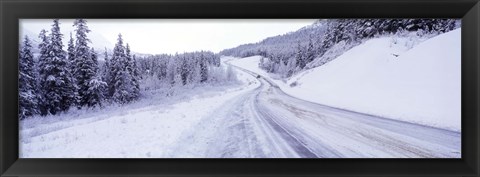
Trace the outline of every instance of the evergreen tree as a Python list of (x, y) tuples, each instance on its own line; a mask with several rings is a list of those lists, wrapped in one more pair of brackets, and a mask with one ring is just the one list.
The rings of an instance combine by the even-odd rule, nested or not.
[(98, 76), (100, 67), (99, 69), (98, 59), (98, 55), (95, 51), (93, 47), (92, 47), (89, 52), (90, 56), (89, 58), (90, 58), (93, 65), (92, 64), (92, 69), (95, 74), (95, 77)]
[(314, 60), (315, 56), (315, 54), (312, 38), (310, 35), (309, 41), (306, 48), (305, 53), (304, 59), (305, 61), (304, 60), (305, 65), (310, 62)]
[(299, 69), (303, 69), (306, 65), (305, 55), (303, 47), (302, 47), (299, 42), (297, 45), (297, 52), (295, 56), (296, 60), (297, 66), (301, 68)]
[(98, 65), (97, 61), (92, 58), (92, 52), (87, 44), (91, 41), (87, 37), (87, 35), (90, 31), (86, 23), (87, 21), (83, 19), (75, 19), (74, 23), (76, 34), (76, 42), (74, 56), (74, 68), (75, 66), (74, 72), (77, 88), (78, 86), (78, 93), (77, 102), (78, 106), (92, 105), (93, 104), (88, 102), (96, 95), (90, 95), (89, 89), (90, 81), (97, 75)]
[(200, 55), (200, 62), (199, 60), (200, 68), (200, 82), (206, 82), (208, 78), (208, 67), (206, 58), (204, 56), (203, 51)]
[(259, 66), (259, 68), (265, 69), (265, 66), (264, 68), (265, 64), (265, 58), (263, 55), (260, 59)]
[(187, 80), (189, 73), (189, 71), (188, 58), (186, 58), (186, 54), (182, 54), (184, 55), (181, 55), (181, 61), (180, 59), (181, 64), (180, 73), (182, 81), (182, 85), (187, 85)]
[(38, 108), (38, 102), (36, 94), (36, 84), (35, 75), (34, 62), (32, 50), (32, 46), (29, 38), (26, 35), (21, 49), (19, 53), (19, 118), (22, 119), (39, 113)]
[(286, 75), (288, 71), (287, 64), (283, 63), (285, 62), (282, 62), (278, 63), (278, 69), (277, 73), (278, 73), (282, 76), (286, 76)]
[[(127, 69), (123, 68), (125, 69), (120, 69), (117, 74), (115, 80), (116, 80), (115, 85), (115, 92), (113, 96), (114, 100), (118, 103), (124, 104), (129, 102), (132, 101), (131, 97), (132, 99), (131, 93), (133, 92), (133, 88), (131, 84), (132, 83), (131, 76)], [(120, 62), (124, 63), (121, 65), (126, 65), (125, 59)]]
[(287, 65), (287, 70), (286, 77), (290, 77), (291, 76), (295, 73), (297, 68), (297, 64), (296, 61), (297, 61), (295, 57), (291, 57), (288, 62)]
[(74, 40), (72, 36), (72, 33), (70, 33), (70, 39), (68, 43), (67, 54), (67, 58), (71, 64), (71, 68), (70, 68), (72, 73), (75, 73), (74, 69), (75, 69), (74, 65), (75, 61), (74, 63), (75, 57), (75, 53)]
[(131, 80), (131, 83), (128, 84), (132, 91), (130, 94), (130, 100), (134, 100), (134, 99), (138, 98), (140, 90), (139, 83), (138, 74), (138, 70), (136, 64), (135, 57), (133, 56), (132, 58), (130, 47), (128, 43), (126, 45), (126, 64), (125, 66), (129, 73), (128, 73), (130, 78), (127, 80)]
[(141, 76), (139, 72), (139, 70), (137, 64), (136, 56), (134, 54), (132, 59), (133, 65), (132, 63), (133, 71), (133, 75), (134, 83), (133, 81), (134, 89), (134, 97), (135, 99), (139, 97), (140, 93), (140, 84)]
[(111, 67), (112, 86), (111, 88), (113, 91), (113, 99), (118, 103), (124, 104), (132, 101), (132, 97), (133, 89), (134, 88), (130, 69), (129, 62), (125, 49), (123, 45), (123, 40), (121, 34), (119, 34), (118, 40), (113, 52)]
[(43, 83), (42, 76), (46, 73), (43, 73), (46, 65), (48, 55), (47, 51), (48, 52), (47, 48), (50, 42), (47, 35), (47, 31), (43, 29), (42, 29), (38, 36), (41, 40), (38, 46), (40, 53), (38, 60), (38, 64), (39, 72), (38, 71), (39, 80), (37, 81), (37, 85), (41, 86), (38, 90), (39, 94), (38, 95), (38, 108), (41, 114), (44, 115), (48, 114), (48, 107), (47, 102), (45, 96), (45, 92), (42, 88), (42, 81)]
[(87, 107), (88, 106), (90, 107), (98, 105), (101, 106), (101, 103), (104, 99), (104, 93), (107, 86), (106, 82), (102, 81), (100, 77), (97, 75), (99, 68), (98, 69), (98, 64), (97, 55), (93, 48), (90, 51), (90, 55), (91, 61), (93, 65), (93, 73), (96, 73), (95, 74), (88, 82), (88, 90), (87, 90), (85, 95)]
[(119, 69), (119, 62), (120, 58), (124, 56), (123, 40), (121, 34), (119, 34), (118, 37), (117, 42), (115, 45), (114, 49), (110, 62), (109, 70), (110, 78), (107, 83), (109, 88), (109, 97), (113, 97), (115, 90), (116, 76), (118, 75)]
[(88, 106), (95, 106), (97, 105), (102, 106), (102, 102), (105, 98), (105, 96), (104, 94), (107, 87), (107, 83), (103, 81), (98, 77), (94, 77), (93, 79), (89, 81), (89, 87), (88, 94), (93, 96), (89, 97), (88, 104)]
[(67, 110), (74, 102), (74, 96), (75, 90), (73, 80), (70, 72), (68, 68), (68, 61), (66, 57), (66, 52), (62, 49), (63, 47), (62, 41), (63, 35), (60, 33), (59, 20), (54, 18), (50, 36), (49, 37), (50, 41), (46, 48), (46, 57), (40, 59), (43, 59), (43, 67), (40, 68), (40, 86), (42, 97), (42, 103), (46, 113), (55, 114), (61, 111)]
[(173, 56), (168, 60), (167, 69), (167, 77), (166, 77), (169, 84), (172, 86), (175, 84), (176, 67), (176, 63), (175, 58), (176, 60), (177, 56), (178, 55)]
[(201, 79), (201, 70), (199, 53), (195, 53), (192, 57), (193, 57), (192, 69), (192, 73), (190, 78), (190, 82), (195, 84), (199, 84)]
[(110, 97), (109, 91), (109, 87), (108, 83), (109, 83), (111, 78), (110, 75), (110, 66), (111, 66), (109, 57), (108, 56), (107, 48), (105, 48), (104, 57), (105, 62), (102, 69), (102, 81), (106, 83), (107, 84), (105, 89), (104, 91), (105, 93), (103, 94), (104, 98), (105, 99), (109, 99)]
[[(75, 51), (74, 40), (72, 36), (72, 34), (70, 31), (70, 38), (68, 42), (67, 55), (67, 59), (69, 63), (68, 66), (69, 70), (70, 68), (70, 73), (74, 74), (76, 73), (75, 58)], [(79, 89), (77, 85), (76, 77), (74, 76), (72, 77), (73, 81), (74, 85), (73, 84), (75, 91), (74, 96), (77, 101), (79, 99), (78, 90)]]

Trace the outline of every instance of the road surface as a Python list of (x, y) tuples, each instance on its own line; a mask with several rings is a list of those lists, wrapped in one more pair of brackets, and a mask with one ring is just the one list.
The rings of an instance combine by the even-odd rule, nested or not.
[[(354, 158), (453, 158), (460, 158), (461, 133), (378, 117), (321, 105), (295, 98), (281, 91), (276, 85), (260, 76), (261, 85), (255, 89), (232, 99), (226, 104), (215, 110), (213, 114), (203, 118), (203, 123), (196, 126), (190, 133), (186, 133), (173, 154), (177, 157), (180, 153), (187, 157), (226, 157), (285, 158), (337, 158), (341, 157)], [(255, 77), (257, 74), (238, 68), (240, 72), (246, 72)]]

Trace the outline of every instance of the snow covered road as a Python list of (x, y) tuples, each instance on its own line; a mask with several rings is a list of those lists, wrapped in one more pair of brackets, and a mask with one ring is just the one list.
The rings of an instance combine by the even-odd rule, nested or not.
[[(204, 118), (203, 123), (198, 125), (190, 133), (185, 135), (181, 140), (189, 140), (189, 146), (182, 145), (174, 148), (176, 153), (170, 157), (256, 157), (279, 158), (287, 157), (328, 158), (346, 157), (350, 158), (365, 157), (393, 158), (404, 157), (427, 158), (439, 157), (444, 158), (460, 158), (460, 133), (456, 132), (382, 118), (321, 105), (295, 98), (286, 94), (271, 82), (262, 77), (258, 79), (262, 86), (231, 99), (228, 103), (216, 109), (211, 115)], [(257, 75), (241, 68), (241, 72), (247, 72), (252, 75)]]

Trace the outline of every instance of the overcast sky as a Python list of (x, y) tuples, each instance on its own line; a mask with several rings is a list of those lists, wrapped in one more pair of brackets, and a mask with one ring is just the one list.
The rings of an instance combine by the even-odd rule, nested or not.
[[(223, 49), (235, 47), (242, 44), (257, 42), (268, 37), (283, 34), (297, 30), (305, 26), (312, 24), (315, 20), (311, 19), (207, 19), (200, 20), (196, 19), (130, 19), (126, 20), (112, 19), (87, 19), (87, 24), (92, 32), (88, 35), (91, 39), (94, 47), (102, 48), (106, 45), (111, 45), (105, 47), (112, 48), (116, 42), (119, 32), (123, 35), (124, 41), (129, 43), (132, 51), (148, 54), (152, 54), (169, 53), (170, 54), (202, 50), (209, 50), (217, 53)], [(51, 28), (52, 20), (48, 19), (22, 19), (20, 22), (20, 35), (30, 34), (35, 36), (28, 36), (36, 38), (41, 29), (45, 29), (49, 31)], [(61, 31), (65, 36), (64, 43), (65, 47), (69, 33), (74, 31), (73, 23), (73, 19), (60, 19)]]

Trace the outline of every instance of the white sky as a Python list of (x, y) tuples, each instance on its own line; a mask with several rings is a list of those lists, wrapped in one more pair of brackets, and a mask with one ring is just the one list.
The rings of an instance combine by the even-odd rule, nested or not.
[[(87, 24), (92, 32), (88, 35), (94, 44), (91, 46), (103, 48), (106, 45), (112, 45), (106, 47), (111, 49), (116, 42), (118, 34), (121, 33), (125, 42), (129, 43), (132, 51), (148, 54), (152, 54), (169, 53), (170, 54), (202, 50), (209, 50), (214, 52), (218, 52), (224, 49), (235, 47), (242, 44), (257, 42), (269, 37), (295, 31), (314, 22), (314, 19), (87, 19)], [(41, 29), (45, 29), (49, 31), (52, 23), (52, 19), (22, 19), (20, 22), (20, 35), (31, 34), (30, 38), (36, 38)], [(61, 32), (65, 35), (64, 44), (65, 46), (69, 33), (74, 31), (73, 23), (73, 19), (61, 19)]]

